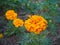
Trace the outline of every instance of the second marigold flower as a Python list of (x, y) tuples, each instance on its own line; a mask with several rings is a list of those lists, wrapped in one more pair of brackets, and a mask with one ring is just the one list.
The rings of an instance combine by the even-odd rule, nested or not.
[(0, 35), (0, 39), (3, 38), (3, 34), (1, 32)]
[(14, 10), (8, 10), (5, 15), (8, 20), (13, 20), (17, 18), (17, 12), (16, 14)]
[(23, 26), (23, 20), (22, 20), (18, 18), (14, 20), (13, 19), (13, 24), (15, 27), (19, 27)]
[(27, 31), (32, 32), (36, 33), (34, 34), (38, 34), (42, 31), (45, 30), (47, 26), (47, 22), (42, 16), (34, 15), (33, 16), (29, 16), (31, 17), (25, 21), (25, 26), (27, 30)]

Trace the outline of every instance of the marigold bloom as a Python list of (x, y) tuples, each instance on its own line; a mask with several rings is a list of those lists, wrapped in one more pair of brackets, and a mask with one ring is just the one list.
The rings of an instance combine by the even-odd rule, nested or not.
[(23, 20), (22, 20), (18, 18), (14, 20), (13, 21), (13, 25), (16, 27), (23, 26)]
[(47, 22), (42, 16), (34, 15), (33, 16), (29, 16), (31, 17), (25, 21), (25, 26), (27, 30), (27, 31), (32, 32), (36, 33), (34, 34), (38, 34), (42, 31), (45, 30), (47, 26)]
[(5, 15), (8, 20), (13, 20), (17, 18), (17, 12), (16, 14), (14, 10), (8, 10)]
[(3, 34), (1, 32), (0, 35), (0, 39), (3, 38)]

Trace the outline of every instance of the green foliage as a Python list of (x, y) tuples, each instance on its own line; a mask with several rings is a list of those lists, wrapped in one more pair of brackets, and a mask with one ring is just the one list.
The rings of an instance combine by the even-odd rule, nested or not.
[(13, 24), (12, 22), (14, 21), (9, 21), (7, 24), (6, 28), (5, 26), (6, 30), (4, 34), (4, 35), (9, 36), (14, 35), (19, 33), (19, 34), (23, 32), (24, 32), (24, 27), (20, 27), (16, 28)]
[(37, 35), (33, 33), (25, 33), (23, 36), (23, 38), (21, 42), (17, 42), (18, 44), (25, 45), (51, 45), (52, 43), (51, 38), (50, 40), (47, 36), (46, 38), (48, 31), (46, 30), (44, 31), (38, 35)]

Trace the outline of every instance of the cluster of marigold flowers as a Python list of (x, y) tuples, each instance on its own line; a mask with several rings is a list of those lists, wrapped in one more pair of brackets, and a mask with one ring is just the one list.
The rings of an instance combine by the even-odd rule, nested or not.
[(35, 15), (29, 16), (29, 19), (25, 20), (25, 22), (21, 19), (17, 17), (17, 13), (13, 10), (8, 10), (5, 15), (7, 16), (5, 17), (9, 20), (13, 20), (13, 24), (15, 27), (19, 27), (23, 26), (23, 23), (25, 27), (28, 32), (32, 32), (36, 34), (38, 34), (47, 28), (47, 21), (41, 16)]
[(13, 25), (16, 27), (23, 26), (23, 20), (17, 17), (17, 13), (13, 10), (8, 10), (5, 15), (6, 17), (6, 19), (11, 20), (13, 20)]

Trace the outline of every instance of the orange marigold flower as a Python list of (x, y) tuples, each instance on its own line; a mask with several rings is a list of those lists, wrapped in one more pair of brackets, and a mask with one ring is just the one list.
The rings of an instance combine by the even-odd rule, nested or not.
[(13, 25), (16, 27), (23, 26), (23, 20), (22, 20), (18, 18), (14, 20), (13, 21)]
[(42, 31), (45, 30), (47, 26), (47, 22), (42, 16), (34, 15), (33, 16), (29, 16), (31, 17), (25, 21), (25, 26), (27, 30), (27, 31), (32, 32), (36, 33), (34, 34), (38, 34)]
[(17, 18), (17, 12), (16, 14), (14, 10), (8, 10), (5, 15), (8, 20), (13, 20)]
[(1, 32), (0, 35), (0, 39), (3, 38), (3, 34)]

